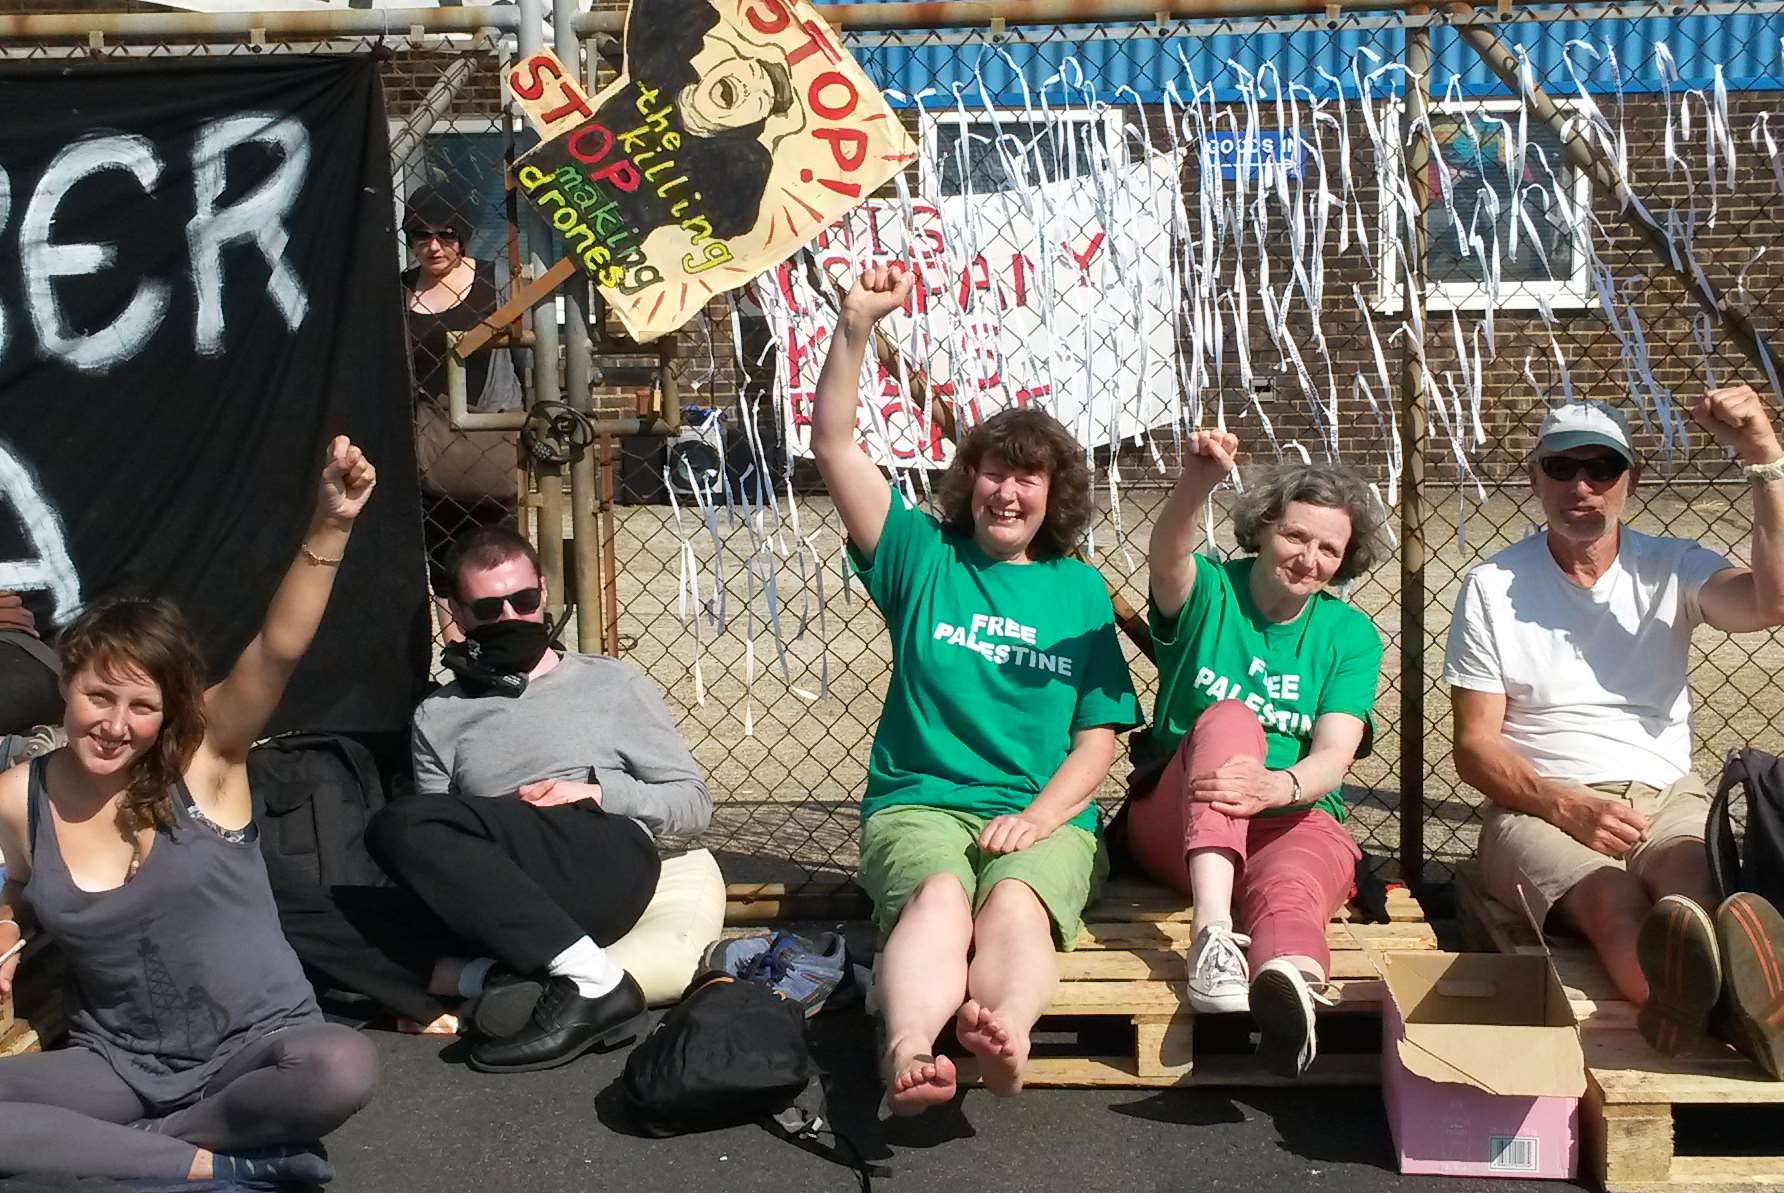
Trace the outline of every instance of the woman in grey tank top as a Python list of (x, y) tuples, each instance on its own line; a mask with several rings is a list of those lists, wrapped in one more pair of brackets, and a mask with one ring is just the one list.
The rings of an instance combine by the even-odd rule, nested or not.
[[(61, 636), (68, 746), (0, 775), (0, 851), (8, 863), (0, 900), (0, 955), (29, 933), (45, 932), (60, 944), (77, 995), (68, 1048), (0, 1060), (0, 1175), (321, 1182), (333, 1177), (318, 1141), (368, 1102), (375, 1079), (374, 1051), (358, 1033), (323, 1022), (296, 956), (282, 936), (252, 820), (245, 759), (316, 631), (353, 526), (376, 481), (372, 467), (343, 435), (330, 444), (315, 516), (256, 636), (222, 682), (205, 690), (202, 660), (178, 613), (163, 601), (111, 597), (88, 606)], [(19, 959), (0, 962), (0, 991), (9, 990)]]

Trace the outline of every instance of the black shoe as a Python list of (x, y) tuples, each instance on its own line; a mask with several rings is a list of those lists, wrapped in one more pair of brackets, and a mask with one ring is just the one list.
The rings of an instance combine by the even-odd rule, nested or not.
[(483, 990), (461, 1013), (461, 1022), (469, 1021), (478, 1035), (491, 1039), (505, 1039), (516, 1035), (526, 1028), (548, 980), (546, 976), (523, 976), (497, 964), (487, 976)]
[(526, 1072), (553, 1068), (567, 1063), (593, 1048), (614, 1048), (638, 1038), (648, 1021), (646, 1002), (639, 985), (628, 972), (617, 988), (598, 998), (583, 997), (570, 977), (549, 977), (525, 1028), (508, 1039), (478, 1041), (471, 1049), (467, 1060), (472, 1069), (484, 1072)]

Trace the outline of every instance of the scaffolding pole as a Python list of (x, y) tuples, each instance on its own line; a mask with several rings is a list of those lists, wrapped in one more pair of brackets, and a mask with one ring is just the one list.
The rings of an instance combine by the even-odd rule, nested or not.
[(1429, 203), (1428, 91), (1431, 60), (1429, 29), (1420, 25), (1407, 28), (1405, 52), (1408, 121), (1403, 161), (1417, 213), (1403, 245), (1406, 262), (1401, 307), (1420, 334), (1407, 333), (1402, 340), (1400, 415), (1404, 485), (1400, 503), (1401, 590), (1400, 595), (1400, 866), (1402, 881), (1416, 890), (1423, 884), (1425, 754), (1426, 544), (1424, 494), (1427, 429), (1426, 361), (1422, 318), (1410, 318), (1423, 307), (1426, 275), (1426, 219)]

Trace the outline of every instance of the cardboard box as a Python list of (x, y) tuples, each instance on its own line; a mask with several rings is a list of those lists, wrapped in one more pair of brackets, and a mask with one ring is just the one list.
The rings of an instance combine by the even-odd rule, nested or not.
[(1578, 1102), (1585, 1089), (1585, 1069), (1576, 1023), (1564, 990), (1546, 957), (1402, 951), (1384, 956), (1388, 994), (1383, 1007), (1383, 1091), (1401, 1173), (1573, 1179), (1578, 1169)]

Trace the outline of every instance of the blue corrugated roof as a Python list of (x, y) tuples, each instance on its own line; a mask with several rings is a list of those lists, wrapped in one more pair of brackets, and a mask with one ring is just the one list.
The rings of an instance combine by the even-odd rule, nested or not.
[[(1191, 77), (1224, 100), (1234, 99), (1247, 74), (1271, 64), (1289, 81), (1328, 95), (1332, 87), (1320, 71), (1341, 78), (1351, 94), (1351, 64), (1365, 47), (1393, 62), (1403, 54), (1403, 29), (1350, 20), (1334, 31), (1216, 33), (1206, 36), (1155, 36), (1149, 27), (1063, 27), (1046, 31), (1025, 30), (997, 45), (985, 40), (920, 44), (921, 35), (851, 34), (851, 48), (869, 75), (883, 87), (911, 96), (931, 88), (925, 105), (952, 104), (956, 86), (967, 104), (1021, 105), (1023, 78), (1038, 106), (1040, 89), (1050, 81), (1049, 102), (1062, 103), (1067, 85), (1083, 80), (1105, 102), (1131, 101), (1160, 102), (1169, 84), (1185, 95)], [(1662, 88), (1656, 42), (1665, 43), (1682, 78), (1678, 86), (1708, 87), (1719, 63), (1729, 90), (1784, 89), (1780, 52), (1784, 39), (1784, 13), (1555, 21), (1522, 19), (1495, 27), (1507, 48), (1523, 47), (1540, 82), (1556, 96), (1575, 93), (1576, 85), (1563, 58), (1568, 54), (1590, 92), (1654, 93)], [(1433, 29), (1433, 93), (1443, 95), (1457, 80), (1462, 93), (1473, 97), (1508, 94), (1453, 27)], [(1377, 82), (1375, 94), (1398, 88), (1400, 75), (1394, 71)]]

